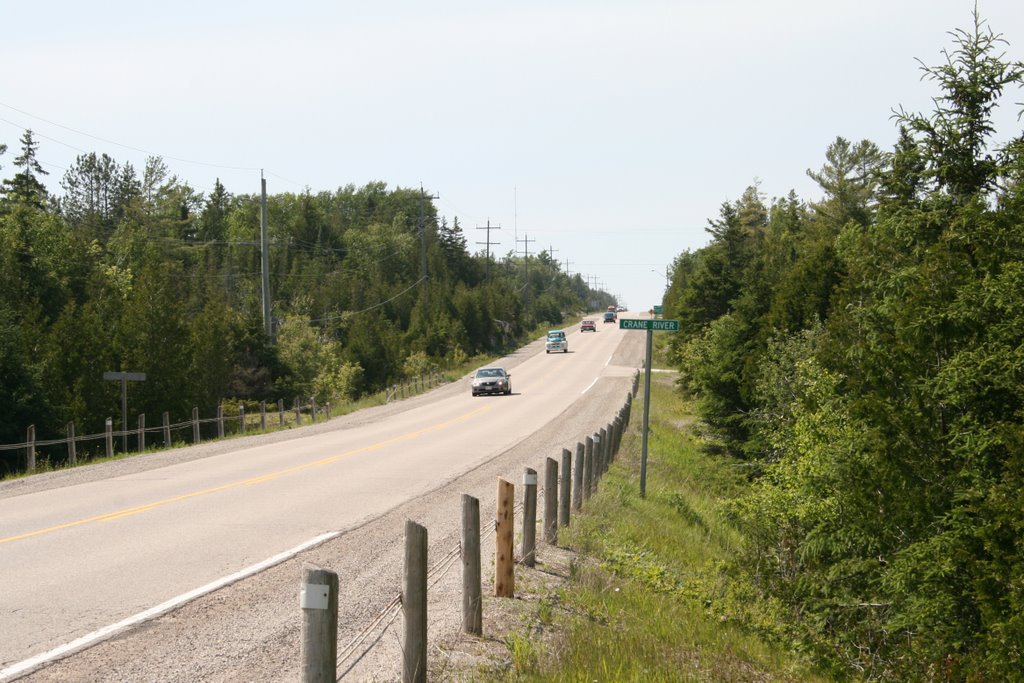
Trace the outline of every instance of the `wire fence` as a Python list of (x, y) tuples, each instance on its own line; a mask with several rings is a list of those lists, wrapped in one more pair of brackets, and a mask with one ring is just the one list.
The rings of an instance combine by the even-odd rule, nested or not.
[[(37, 439), (35, 425), (27, 427), (25, 442), (0, 445), (0, 478), (17, 473), (34, 473), (43, 464), (49, 468), (77, 465), (81, 462), (100, 457), (111, 457), (194, 444), (240, 434), (267, 432), (323, 420), (333, 416), (330, 401), (319, 406), (314, 398), (295, 397), (290, 408), (285, 406), (285, 401), (250, 403), (248, 411), (245, 403), (218, 405), (213, 416), (200, 417), (199, 407), (194, 407), (188, 419), (171, 422), (169, 412), (163, 412), (158, 424), (147, 423), (147, 414), (138, 414), (135, 428), (122, 424), (115, 430), (113, 417), (106, 418), (104, 432), (77, 435), (74, 422), (67, 423), (64, 437)], [(386, 402), (408, 398), (430, 390), (446, 381), (441, 372), (430, 372), (389, 387), (384, 393)]]

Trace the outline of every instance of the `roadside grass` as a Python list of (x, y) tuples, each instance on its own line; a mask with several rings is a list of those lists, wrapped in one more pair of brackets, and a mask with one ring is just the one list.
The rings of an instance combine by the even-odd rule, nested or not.
[(744, 540), (728, 520), (727, 503), (747, 486), (744, 473), (728, 458), (711, 454), (687, 426), (694, 409), (672, 389), (673, 374), (653, 374), (646, 498), (639, 497), (640, 435), (642, 392), (638, 399), (618, 457), (601, 481), (599, 489), (559, 537), (559, 545), (569, 546), (577, 553), (566, 584), (540, 601), (527, 631), (505, 637), (512, 666), (480, 670), (480, 680), (531, 681), (819, 681), (828, 679), (789, 651), (778, 606), (759, 599), (728, 571)]

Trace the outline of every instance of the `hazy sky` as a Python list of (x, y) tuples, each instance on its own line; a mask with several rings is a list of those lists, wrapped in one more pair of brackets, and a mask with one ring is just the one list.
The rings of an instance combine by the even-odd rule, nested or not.
[[(947, 31), (971, 26), (973, 0), (619, 0), (491, 2), (262, 2), (34, 2), (0, 0), (0, 140), (9, 146), (0, 175), (9, 178), (23, 128), (33, 128), (53, 192), (78, 153), (104, 152), (141, 170), (147, 153), (163, 156), (174, 173), (204, 192), (219, 178), (232, 193), (257, 193), (264, 168), (270, 193), (330, 190), (380, 180), (391, 186), (426, 187), (443, 215), (459, 218), (474, 252), (486, 221), (503, 229), (493, 234), (499, 255), (528, 243), (531, 255), (548, 248), (571, 272), (590, 275), (634, 309), (660, 302), (666, 265), (681, 252), (707, 243), (706, 221), (757, 179), (768, 201), (793, 189), (806, 201), (821, 198), (805, 170), (821, 168), (826, 147), (838, 134), (854, 141), (866, 138), (889, 150), (896, 136), (890, 110), (930, 111), (936, 84), (922, 80), (917, 58), (933, 66), (951, 44)], [(979, 0), (979, 13), (1008, 40), (1007, 57), (1024, 59), (1024, 1)], [(1001, 141), (1021, 131), (1015, 91), (1000, 109)]]

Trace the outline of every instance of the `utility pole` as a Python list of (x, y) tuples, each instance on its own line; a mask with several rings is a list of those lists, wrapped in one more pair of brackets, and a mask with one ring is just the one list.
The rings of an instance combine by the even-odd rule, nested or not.
[(537, 241), (534, 239), (529, 239), (527, 233), (524, 233), (524, 238), (516, 242), (524, 242), (525, 270), (525, 280), (526, 282), (525, 287), (526, 303), (528, 308), (530, 290), (529, 285), (529, 244)]
[(496, 230), (500, 230), (502, 226), (491, 226), (489, 218), (485, 227), (477, 226), (476, 230), (486, 230), (486, 242), (476, 242), (476, 244), (486, 244), (486, 258), (485, 263), (486, 279), (490, 282), (490, 246), (493, 244), (497, 245), (501, 243), (497, 242), (491, 242), (490, 237), (490, 233), (492, 229)]
[(570, 277), (570, 267), (571, 263), (567, 258), (565, 261), (565, 273), (566, 277)]
[[(424, 200), (428, 198), (421, 183), (420, 209), (418, 222), (421, 247), (421, 289), (424, 302), (425, 308), (429, 308), (429, 297), (426, 248), (425, 238), (426, 224), (424, 209)], [(439, 195), (430, 195), (429, 199), (439, 199)]]
[(261, 168), (261, 221), (260, 236), (261, 258), (261, 275), (262, 309), (265, 334), (272, 344), (273, 338), (271, 311), (269, 265), (269, 247), (266, 180)]

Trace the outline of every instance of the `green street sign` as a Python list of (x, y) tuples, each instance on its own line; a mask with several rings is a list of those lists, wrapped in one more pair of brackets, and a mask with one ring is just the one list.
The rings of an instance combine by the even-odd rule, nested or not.
[(665, 331), (677, 332), (679, 329), (679, 320), (648, 319), (619, 319), (619, 329), (636, 330), (642, 330)]
[(661, 315), (663, 311), (663, 309), (662, 305), (654, 305), (653, 307), (653, 311), (655, 315)]

